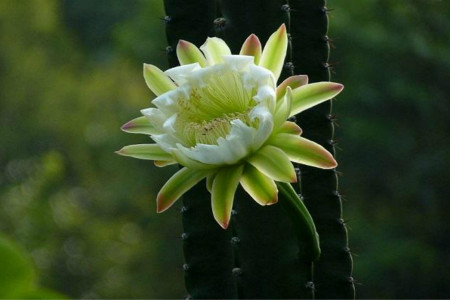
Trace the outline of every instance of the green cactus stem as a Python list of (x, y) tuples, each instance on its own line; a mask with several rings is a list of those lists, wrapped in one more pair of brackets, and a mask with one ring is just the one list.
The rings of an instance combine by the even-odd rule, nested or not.
[[(235, 201), (235, 214), (232, 219), (235, 237), (239, 242), (234, 248), (240, 264), (239, 284), (242, 298), (313, 298), (312, 279), (312, 263), (305, 252), (301, 252), (296, 238), (294, 226), (282, 205), (275, 205), (268, 207), (262, 207), (252, 201), (246, 193), (238, 191)], [(222, 13), (220, 27), (215, 28), (230, 47), (232, 52), (238, 54), (243, 41), (252, 33), (258, 36), (263, 44), (267, 41), (268, 37), (284, 22), (283, 1), (263, 0), (253, 0), (247, 1), (230, 0), (222, 1), (221, 8)], [(285, 197), (280, 193), (279, 198)]]
[[(232, 237), (230, 229), (226, 231), (218, 226), (211, 213), (210, 195), (206, 188), (206, 183), (202, 182), (186, 193), (183, 198), (182, 219), (184, 231), (182, 235), (185, 261), (183, 267), (185, 274), (185, 284), (190, 298), (231, 299), (238, 297), (235, 281), (232, 271), (234, 267), (234, 261), (230, 241)], [(166, 34), (169, 45), (167, 49), (170, 67), (178, 66), (178, 62), (175, 51), (179, 39), (187, 40), (199, 46), (210, 36), (214, 36), (214, 20), (216, 16), (216, 8), (215, 1), (195, 0), (184, 1), (170, 0), (164, 0), (166, 15), (165, 19), (166, 25)]]
[[(347, 230), (342, 218), (342, 203), (338, 188), (338, 182), (335, 170), (322, 170), (300, 165), (302, 193), (305, 203), (313, 217), (321, 239), (322, 254), (318, 262), (314, 264), (314, 279), (316, 290), (316, 299), (347, 298), (353, 299), (356, 295), (352, 275), (352, 258), (348, 245)], [(324, 0), (289, 0), (286, 12), (289, 16), (290, 22), (289, 30), (292, 42), (291, 60), (286, 62), (296, 73), (308, 75), (310, 82), (329, 81), (330, 75), (328, 62), (329, 48), (327, 35), (328, 19)], [(332, 101), (328, 101), (322, 104), (303, 112), (296, 122), (304, 131), (304, 136), (322, 145), (331, 153), (335, 154), (334, 143), (334, 127), (331, 116), (332, 106)]]

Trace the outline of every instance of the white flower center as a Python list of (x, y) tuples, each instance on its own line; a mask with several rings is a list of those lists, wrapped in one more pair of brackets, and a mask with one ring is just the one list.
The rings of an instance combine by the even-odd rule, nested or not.
[(250, 119), (249, 114), (251, 110), (258, 103), (252, 98), (256, 93), (256, 88), (245, 89), (241, 75), (237, 71), (227, 70), (218, 76), (209, 76), (201, 86), (191, 86), (190, 92), (188, 98), (180, 97), (177, 102), (177, 106), (179, 111), (175, 125), (177, 136), (182, 141), (185, 146), (192, 147), (199, 143), (206, 144), (217, 144), (217, 139), (221, 137), (225, 138), (229, 133), (231, 129), (231, 121), (239, 119), (245, 124), (249, 126), (254, 127)]
[(273, 128), (273, 115), (275, 108), (275, 81), (273, 75), (269, 70), (254, 65), (253, 57), (239, 56), (224, 56), (225, 63), (201, 68), (194, 65), (187, 65), (171, 69), (165, 72), (178, 84), (177, 88), (161, 95), (152, 102), (157, 108), (150, 108), (142, 111), (149, 119), (153, 126), (162, 133), (152, 135), (152, 139), (157, 143), (167, 152), (176, 154), (179, 159), (184, 158), (212, 165), (234, 164), (259, 149), (269, 137)]

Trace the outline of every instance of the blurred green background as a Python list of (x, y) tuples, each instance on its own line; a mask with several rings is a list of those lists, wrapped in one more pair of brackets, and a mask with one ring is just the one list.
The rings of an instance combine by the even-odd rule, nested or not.
[[(138, 115), (139, 110), (148, 106), (152, 97), (141, 76), (143, 61), (166, 69), (163, 9), (160, 0), (143, 0), (0, 0), (0, 232), (16, 242), (32, 259), (39, 284), (74, 298), (180, 298), (185, 296), (183, 282), (180, 215), (176, 207), (159, 216), (155, 212), (154, 194), (175, 169), (156, 169), (152, 163), (120, 157), (112, 153), (124, 145), (148, 142), (146, 137), (124, 134), (118, 129), (122, 124)], [(345, 197), (345, 218), (350, 229), (350, 245), (354, 253), (357, 298), (445, 298), (449, 296), (450, 270), (450, 2), (435, 0), (408, 1), (388, 0), (342, 1), (330, 0), (330, 36), (333, 40), (331, 62), (334, 73), (332, 79), (345, 84), (346, 89), (334, 104), (338, 119), (337, 137), (342, 151), (338, 151), (341, 190)]]

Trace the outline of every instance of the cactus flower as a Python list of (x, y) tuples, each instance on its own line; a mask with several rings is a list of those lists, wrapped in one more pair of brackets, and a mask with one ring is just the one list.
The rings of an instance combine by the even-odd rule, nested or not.
[(157, 211), (162, 212), (174, 204), (176, 200), (197, 183), (206, 178), (206, 185), (211, 194), (212, 209), (215, 220), (224, 228), (228, 228), (236, 188), (240, 185), (259, 205), (271, 205), (278, 201), (277, 182), (296, 182), (297, 178), (292, 162), (325, 169), (334, 168), (337, 164), (332, 155), (320, 145), (302, 137), (300, 128), (288, 118), (337, 95), (344, 88), (341, 84), (329, 82), (308, 83), (308, 77), (301, 75), (289, 77), (277, 87), (276, 83), (283, 67), (287, 46), (286, 29), (284, 24), (270, 37), (263, 50), (257, 37), (253, 34), (245, 41), (239, 55), (233, 55), (225, 42), (218, 38), (209, 38), (199, 49), (189, 42), (180, 40), (176, 49), (180, 66), (163, 71), (152, 65), (144, 64), (144, 78), (149, 88), (157, 97), (152, 101), (153, 107), (141, 110), (142, 116), (128, 122), (122, 128), (124, 132), (146, 134), (156, 143), (127, 146), (116, 152), (121, 155), (142, 159), (154, 160), (155, 165), (160, 167), (178, 163), (183, 167), (171, 177), (157, 195)]

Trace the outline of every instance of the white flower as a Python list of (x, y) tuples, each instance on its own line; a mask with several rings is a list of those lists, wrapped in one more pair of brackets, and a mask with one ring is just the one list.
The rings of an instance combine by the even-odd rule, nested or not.
[(262, 52), (258, 38), (253, 34), (245, 41), (239, 55), (232, 55), (224, 40), (210, 37), (200, 49), (187, 41), (180, 41), (177, 48), (177, 55), (181, 65), (163, 72), (155, 66), (144, 64), (144, 75), (147, 85), (158, 96), (152, 102), (155, 107), (142, 110), (143, 117), (136, 118), (121, 127), (126, 132), (148, 134), (156, 144), (129, 145), (121, 149), (118, 154), (137, 158), (154, 160), (157, 167), (177, 163), (183, 166), (162, 188), (157, 197), (157, 211), (161, 212), (167, 209), (184, 193), (203, 179), (207, 178), (207, 187), (212, 195), (212, 208), (215, 219), (224, 229), (228, 226), (236, 188), (240, 184), (256, 202), (262, 205), (275, 204), (279, 198), (276, 182), (295, 182), (297, 178), (291, 161), (320, 168), (333, 168), (337, 165), (332, 155), (321, 146), (300, 136), (301, 130), (294, 122), (285, 121), (290, 117), (337, 95), (344, 88), (341, 84), (326, 82), (309, 84), (306, 75), (291, 76), (277, 87), (276, 83), (283, 65), (287, 47), (287, 35), (284, 24), (270, 37)]

